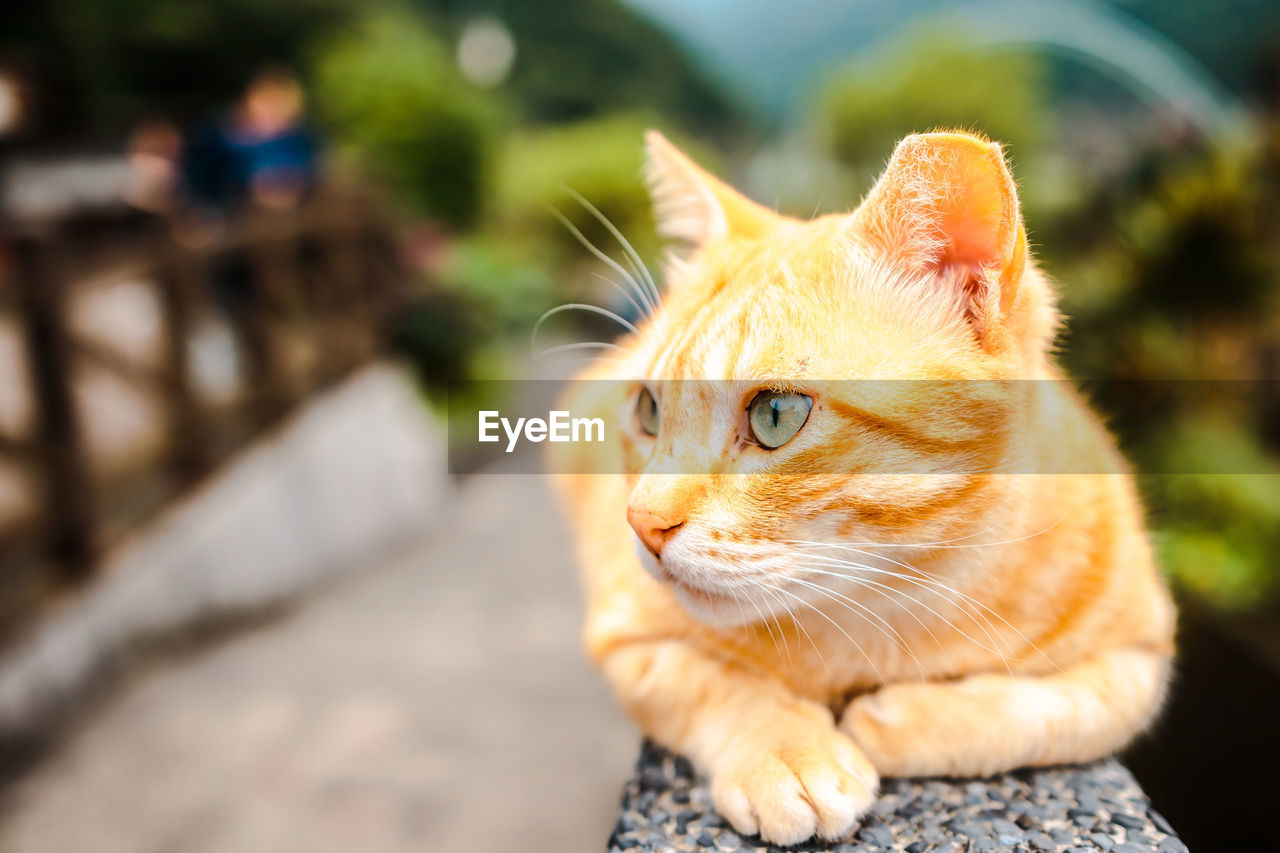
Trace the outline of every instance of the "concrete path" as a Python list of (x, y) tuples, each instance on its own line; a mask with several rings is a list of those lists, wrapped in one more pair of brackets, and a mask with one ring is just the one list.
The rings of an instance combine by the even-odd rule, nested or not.
[(579, 651), (580, 608), (567, 537), (545, 484), (535, 476), (480, 474), (466, 481), (448, 510), (415, 546), (377, 567), (351, 575), (301, 603), (287, 616), (190, 657), (149, 671), (127, 683), (55, 754), (14, 790), (0, 822), (0, 849), (9, 853), (265, 853), (514, 851), (567, 853), (602, 850), (639, 740)]

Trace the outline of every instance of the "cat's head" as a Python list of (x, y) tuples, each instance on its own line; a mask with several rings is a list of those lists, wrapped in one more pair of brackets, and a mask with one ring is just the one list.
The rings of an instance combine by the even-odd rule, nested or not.
[[(1013, 426), (1011, 415), (982, 380), (1044, 377), (1056, 318), (1053, 293), (1029, 261), (1015, 186), (999, 145), (964, 133), (910, 135), (897, 146), (882, 177), (855, 211), (806, 221), (784, 217), (750, 201), (699, 168), (659, 134), (648, 136), (649, 178), (660, 232), (692, 248), (683, 260), (671, 264), (663, 305), (629, 342), (628, 370), (636, 377), (623, 441), (632, 485), (628, 513), (646, 569), (674, 586), (684, 606), (709, 623), (740, 622), (778, 604), (778, 587), (811, 600), (801, 572), (813, 569), (816, 544), (938, 540), (1000, 502), (979, 477), (956, 472), (953, 461), (996, 455)], [(901, 459), (904, 473), (888, 473), (880, 462)], [(947, 380), (938, 386), (896, 380)]]

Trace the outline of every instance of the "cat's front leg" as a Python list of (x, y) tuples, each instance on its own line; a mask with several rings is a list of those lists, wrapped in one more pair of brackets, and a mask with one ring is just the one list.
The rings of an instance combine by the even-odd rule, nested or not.
[(1024, 678), (987, 674), (941, 683), (891, 685), (853, 701), (843, 715), (840, 728), (851, 736), (883, 776), (945, 775), (950, 776), (986, 775), (1020, 767), (1091, 761), (1121, 748), (1151, 721), (1162, 702), (1169, 668), (1169, 654), (1137, 649), (1110, 651), (1050, 675)]
[(817, 834), (832, 840), (849, 834), (873, 800), (879, 781), (873, 766), (848, 737), (837, 730), (832, 713), (822, 705), (796, 697), (771, 678), (706, 655), (684, 640), (637, 641), (611, 650), (597, 660), (626, 708), (653, 739), (689, 757), (710, 779), (715, 808), (742, 834), (757, 834), (771, 843), (794, 844)]

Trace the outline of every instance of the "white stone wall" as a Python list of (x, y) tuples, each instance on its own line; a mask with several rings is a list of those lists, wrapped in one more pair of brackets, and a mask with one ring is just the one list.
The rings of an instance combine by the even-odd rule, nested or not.
[(64, 702), (105, 659), (134, 640), (181, 629), (186, 624), (278, 603), (332, 573), (359, 568), (430, 524), (449, 490), (444, 432), (432, 420), (410, 379), (396, 368), (384, 365), (368, 368), (322, 396), (219, 470), (211, 479), (110, 555), (93, 584), (62, 606), (0, 660), (0, 733), (22, 731)]

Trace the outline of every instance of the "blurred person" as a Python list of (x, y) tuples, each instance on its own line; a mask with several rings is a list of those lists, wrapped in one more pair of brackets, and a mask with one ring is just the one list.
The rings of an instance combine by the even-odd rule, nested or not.
[[(181, 181), (184, 206), (174, 223), (177, 240), (192, 247), (215, 243), (233, 217), (249, 209), (288, 210), (299, 206), (318, 181), (318, 140), (305, 120), (303, 91), (296, 77), (285, 68), (269, 67), (258, 72), (235, 103), (190, 134), (181, 156)], [(262, 339), (249, 331), (261, 302), (252, 260), (242, 251), (218, 255), (209, 276), (212, 295), (236, 334), (249, 370), (260, 370), (268, 357)]]
[(178, 128), (170, 121), (152, 118), (139, 123), (130, 134), (126, 144), (126, 155), (128, 170), (125, 198), (128, 203), (141, 210), (153, 213), (162, 213), (171, 207), (178, 179), (179, 163), (182, 151), (182, 137)]
[(216, 117), (191, 134), (182, 157), (183, 188), (193, 203), (206, 212), (222, 216), (246, 204), (278, 209), (291, 207), (300, 202), (314, 185), (317, 176), (318, 146), (316, 137), (305, 120), (303, 92), (295, 76), (286, 69), (271, 67), (256, 73), (239, 100), (225, 113)]

